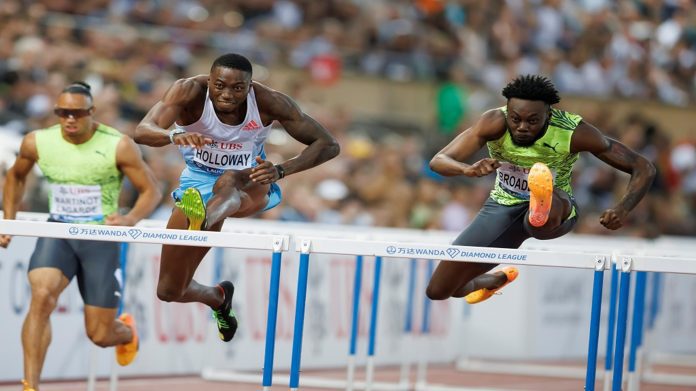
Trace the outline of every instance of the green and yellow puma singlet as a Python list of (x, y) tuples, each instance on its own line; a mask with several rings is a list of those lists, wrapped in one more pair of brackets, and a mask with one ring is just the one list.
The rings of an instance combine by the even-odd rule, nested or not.
[(64, 222), (95, 223), (103, 223), (105, 217), (117, 211), (117, 206), (122, 179), (122, 175), (117, 166), (116, 157), (116, 148), (123, 134), (113, 128), (100, 124), (93, 136), (83, 144), (73, 144), (65, 140), (62, 135), (60, 125), (56, 125), (36, 132), (36, 144), (38, 155), (38, 165), (49, 183), (49, 203), (51, 219)]
[[(552, 108), (550, 122), (545, 134), (531, 145), (526, 147), (517, 146), (512, 141), (510, 132), (506, 131), (501, 138), (487, 142), (487, 146), (491, 157), (500, 161), (502, 165), (497, 170), (496, 182), (490, 196), (493, 200), (502, 205), (515, 205), (529, 201), (529, 190), (527, 182), (527, 176), (532, 165), (537, 162), (543, 162), (548, 166), (554, 175), (554, 187), (560, 188), (572, 197), (571, 178), (572, 167), (578, 158), (578, 154), (570, 152), (571, 137), (574, 131), (583, 118), (579, 115)], [(507, 116), (507, 108), (504, 106), (499, 109)]]

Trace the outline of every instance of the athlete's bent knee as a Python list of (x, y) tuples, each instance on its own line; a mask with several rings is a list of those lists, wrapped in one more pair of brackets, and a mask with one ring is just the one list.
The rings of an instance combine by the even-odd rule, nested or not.
[(447, 299), (451, 297), (451, 293), (448, 291), (439, 287), (433, 285), (429, 285), (426, 289), (426, 296), (431, 300), (443, 300)]
[(96, 346), (100, 347), (105, 348), (110, 346), (107, 341), (107, 336), (106, 332), (99, 330), (92, 332), (88, 332), (88, 337)]
[(220, 176), (215, 183), (213, 191), (216, 193), (223, 189), (229, 189), (236, 188), (240, 182), (239, 173), (232, 171), (227, 171)]

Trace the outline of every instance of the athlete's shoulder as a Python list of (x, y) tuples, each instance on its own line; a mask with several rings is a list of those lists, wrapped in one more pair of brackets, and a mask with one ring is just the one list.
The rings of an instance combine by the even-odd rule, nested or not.
[(570, 112), (554, 108), (552, 108), (551, 111), (550, 125), (551, 125), (564, 130), (575, 130), (581, 122), (582, 118), (580, 115)]
[(289, 96), (279, 91), (273, 89), (259, 82), (253, 81), (252, 86), (258, 107), (260, 112), (272, 116), (275, 120), (286, 116), (289, 114), (294, 115), (295, 112), (299, 112), (299, 108)]
[(37, 135), (41, 132), (45, 132), (48, 128), (46, 129), (41, 129), (32, 131), (26, 134), (22, 139), (19, 152), (19, 155), (24, 158), (27, 158), (34, 161), (38, 160)]
[(500, 108), (494, 108), (486, 111), (481, 115), (478, 121), (474, 126), (478, 135), (484, 138), (485, 140), (490, 141), (498, 139), (503, 136), (506, 130), (506, 117), (504, 111)]
[(506, 117), (507, 110), (505, 106), (495, 108), (485, 111), (481, 116), (481, 120), (491, 121), (495, 121), (500, 122), (501, 120), (504, 124)]
[(268, 104), (273, 103), (286, 95), (272, 88), (261, 83), (256, 81), (252, 81), (251, 86), (253, 89), (256, 100), (260, 105), (264, 103)]
[(168, 100), (173, 103), (186, 103), (193, 100), (203, 93), (207, 88), (208, 75), (199, 75), (191, 77), (179, 79), (175, 81), (165, 95), (165, 100)]

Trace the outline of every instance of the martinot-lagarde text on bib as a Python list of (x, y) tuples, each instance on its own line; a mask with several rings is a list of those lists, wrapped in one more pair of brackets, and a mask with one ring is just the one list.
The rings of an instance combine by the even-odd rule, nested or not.
[(54, 183), (50, 184), (51, 194), (50, 213), (53, 218), (60, 221), (97, 221), (103, 219), (102, 200), (102, 195), (101, 186), (97, 185), (82, 185), (60, 184)]

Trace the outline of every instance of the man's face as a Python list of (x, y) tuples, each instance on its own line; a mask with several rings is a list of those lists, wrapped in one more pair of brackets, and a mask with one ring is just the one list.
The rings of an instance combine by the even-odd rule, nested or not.
[(251, 75), (247, 72), (218, 66), (212, 69), (209, 77), (208, 84), (210, 98), (216, 111), (222, 113), (230, 113), (234, 112), (245, 102), (251, 83)]
[(66, 134), (72, 136), (78, 136), (89, 132), (93, 123), (92, 115), (93, 111), (92, 100), (86, 95), (74, 93), (61, 93), (54, 108), (54, 113), (58, 116), (62, 131)]
[(541, 101), (534, 101), (511, 98), (507, 104), (508, 114), (506, 120), (507, 126), (510, 132), (513, 143), (519, 146), (530, 146), (544, 134), (550, 117), (550, 106)]

